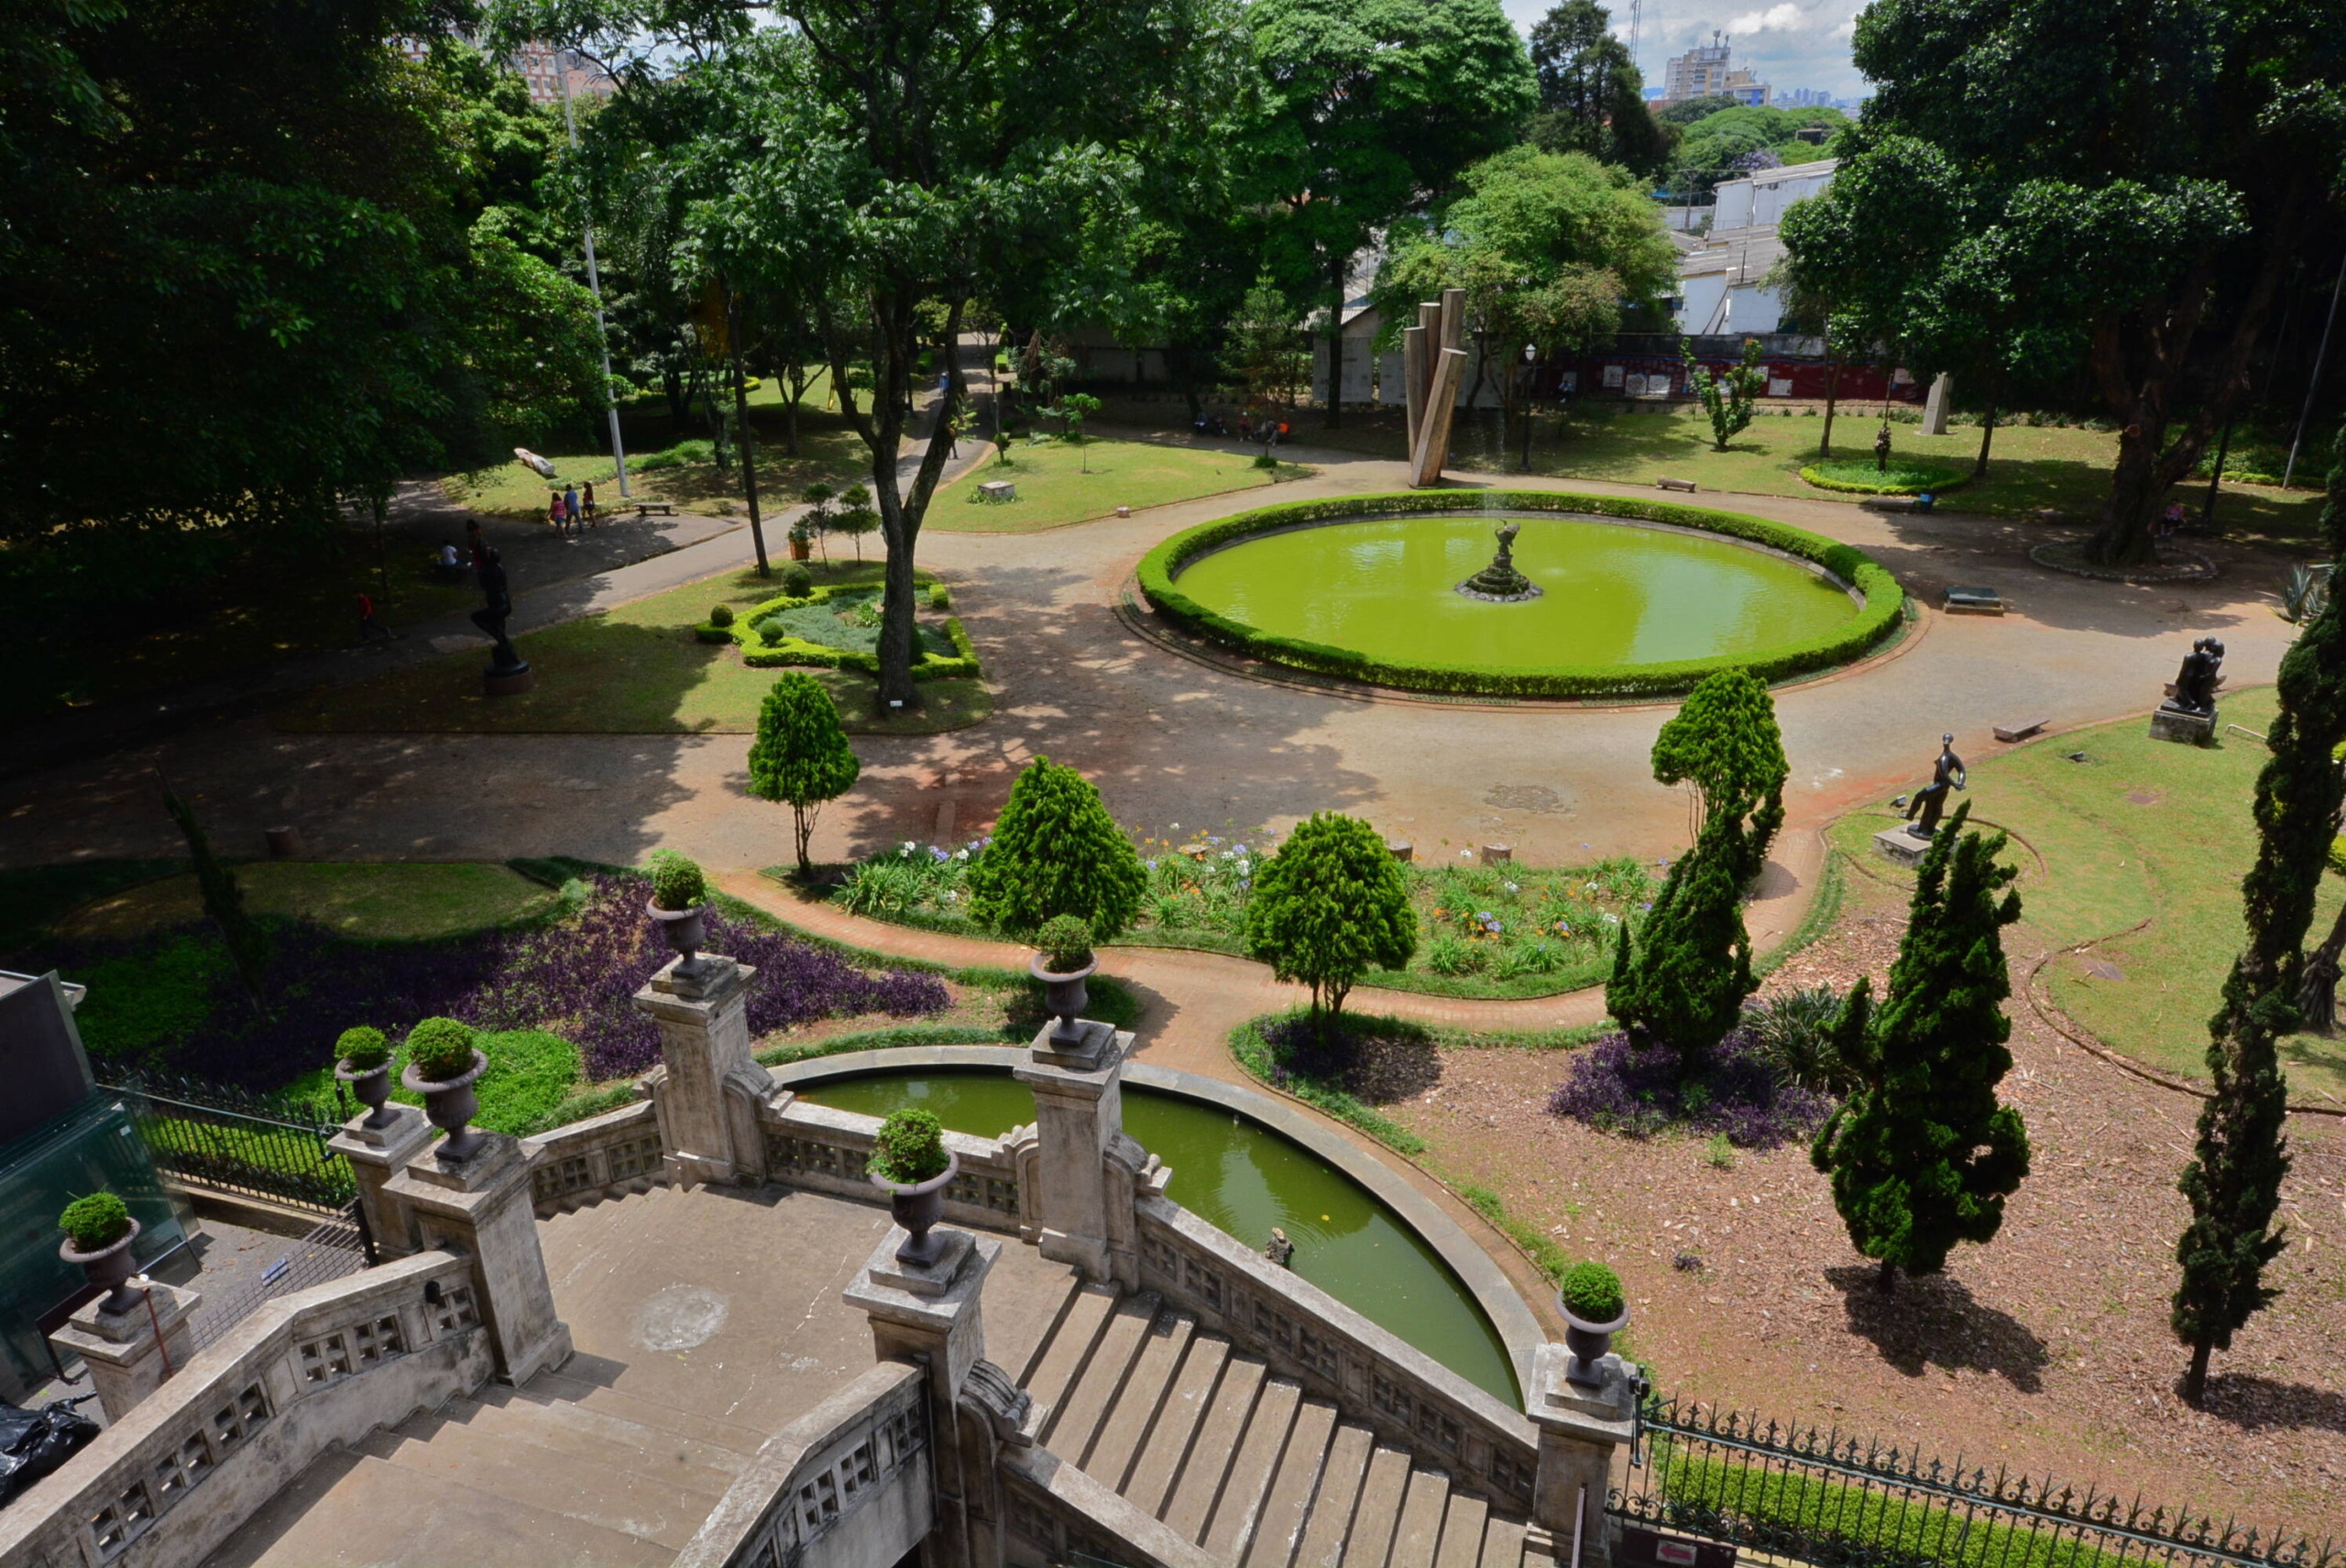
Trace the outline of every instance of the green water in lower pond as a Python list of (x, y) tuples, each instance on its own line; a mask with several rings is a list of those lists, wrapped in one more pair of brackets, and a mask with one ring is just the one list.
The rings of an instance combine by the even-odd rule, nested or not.
[[(1279, 1225), (1297, 1247), (1289, 1265), (1298, 1275), (1511, 1407), (1521, 1406), (1506, 1345), (1464, 1286), (1420, 1237), (1365, 1189), (1277, 1134), (1211, 1104), (1126, 1085), (1123, 1092), (1125, 1130), (1173, 1168), (1168, 1196), (1252, 1248), (1260, 1248)], [(1004, 1072), (968, 1070), (877, 1074), (816, 1082), (799, 1091), (803, 1099), (875, 1117), (914, 1104), (931, 1111), (949, 1128), (981, 1137), (997, 1137), (1036, 1118), (1032, 1093)]]
[[(1749, 652), (1801, 641), (1832, 630), (1859, 612), (1847, 593), (1790, 561), (1718, 537), (1549, 515), (1453, 515), (1329, 523), (1247, 540), (1189, 563), (1177, 576), (1180, 591), (1209, 609), (1265, 632), (1408, 663), (1493, 665), (1633, 665)], [(1492, 563), (1500, 521), (1520, 522), (1512, 564), (1544, 592), (1535, 600), (1501, 604), (1466, 598), (1453, 587)]]

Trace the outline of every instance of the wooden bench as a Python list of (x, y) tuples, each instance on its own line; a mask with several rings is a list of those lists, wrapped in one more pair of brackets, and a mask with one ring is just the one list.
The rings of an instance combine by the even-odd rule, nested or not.
[(640, 521), (652, 514), (674, 517), (676, 513), (675, 503), (667, 500), (641, 499), (627, 503), (633, 507)]
[(1663, 489), (1694, 493), (1697, 490), (1697, 483), (1689, 479), (1668, 477), (1657, 477), (1655, 482), (1656, 488)]

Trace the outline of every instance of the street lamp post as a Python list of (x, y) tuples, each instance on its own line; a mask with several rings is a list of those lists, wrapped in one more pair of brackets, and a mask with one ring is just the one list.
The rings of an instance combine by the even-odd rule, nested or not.
[[(590, 291), (594, 299), (602, 375), (611, 444), (620, 497), (629, 498), (631, 494), (612, 378), (610, 356), (591, 222), (582, 224), (585, 266)], [(556, 50), (553, 58), (561, 88), (568, 145), (575, 153), (578, 145), (565, 51)]]
[(1532, 429), (1531, 400), (1533, 374), (1538, 351), (1535, 344), (1527, 344), (1523, 349), (1522, 438), (1520, 471), (1529, 473), (1531, 465), (1530, 454)]

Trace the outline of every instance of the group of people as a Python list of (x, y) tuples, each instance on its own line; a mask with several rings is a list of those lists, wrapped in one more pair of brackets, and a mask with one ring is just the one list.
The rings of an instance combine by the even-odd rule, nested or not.
[(1240, 412), (1234, 426), (1219, 412), (1211, 412), (1201, 416), (1193, 422), (1193, 429), (1201, 435), (1221, 438), (1235, 437), (1246, 441), (1261, 441), (1267, 444), (1275, 444), (1288, 439), (1290, 428), (1287, 422), (1271, 420), (1268, 416), (1258, 424), (1250, 413)]
[(582, 488), (574, 483), (559, 492), (551, 491), (547, 517), (557, 536), (562, 536), (566, 530), (575, 537), (585, 523), (595, 521), (597, 512), (593, 483), (589, 481)]

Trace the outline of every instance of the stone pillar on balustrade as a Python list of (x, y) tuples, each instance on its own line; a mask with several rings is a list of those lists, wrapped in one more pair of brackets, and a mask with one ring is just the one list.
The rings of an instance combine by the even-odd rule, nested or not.
[(1549, 1343), (1536, 1347), (1527, 1413), (1540, 1431), (1533, 1505), (1534, 1521), (1553, 1534), (1561, 1556), (1580, 1541), (1575, 1559), (1584, 1568), (1610, 1568), (1614, 1543), (1606, 1509), (1617, 1452), (1632, 1442), (1639, 1390), (1637, 1373), (1621, 1356), (1608, 1352), (1591, 1363), (1581, 1361), (1566, 1344)]
[(123, 1311), (106, 1310), (113, 1295), (101, 1296), (73, 1312), (66, 1325), (49, 1335), (61, 1362), (76, 1354), (82, 1359), (109, 1424), (117, 1422), (170, 1376), (185, 1365), (193, 1354), (192, 1314), (202, 1299), (197, 1291), (159, 1283), (142, 1288), (134, 1283), (121, 1294), (128, 1299)]
[(436, 1135), (421, 1108), (388, 1102), (379, 1110), (351, 1119), (327, 1146), (345, 1158), (354, 1175), (360, 1214), (381, 1261), (411, 1255), (422, 1246), (409, 1212), (384, 1192), (385, 1185), (427, 1147)]
[(772, 1079), (753, 1058), (746, 1014), (748, 993), (758, 970), (722, 956), (702, 954), (672, 959), (634, 995), (633, 1005), (655, 1023), (661, 1034), (663, 1064), (648, 1080), (657, 1111), (668, 1174), (676, 1184), (758, 1184), (767, 1176), (759, 1108), (772, 1093)]
[(446, 1139), (411, 1161), (382, 1185), (382, 1199), (402, 1211), (421, 1250), (442, 1249), (470, 1258), (475, 1300), (488, 1332), (500, 1381), (519, 1386), (540, 1371), (560, 1366), (573, 1354), (569, 1329), (557, 1318), (535, 1220), (530, 1154), (519, 1139), (507, 1135), (475, 1131), (464, 1135), (469, 1147), (460, 1158), (446, 1156)]
[(1064, 1014), (1043, 1026), (1014, 1075), (1031, 1088), (1036, 1109), (1036, 1145), (1021, 1160), (1022, 1205), (1033, 1215), (1038, 1250), (1045, 1258), (1072, 1265), (1092, 1280), (1136, 1289), (1140, 1277), (1135, 1198), (1157, 1172), (1158, 1162), (1123, 1131), (1121, 1106), (1121, 1080), (1135, 1037), (1103, 1023)]

